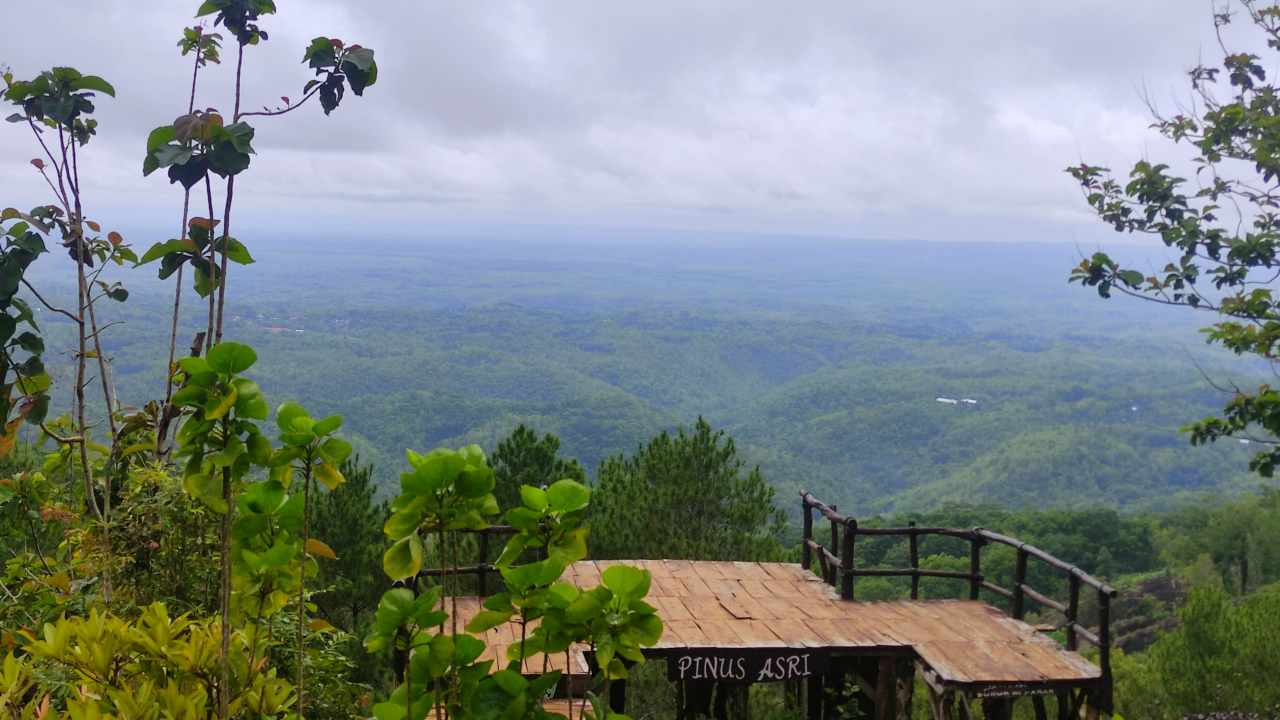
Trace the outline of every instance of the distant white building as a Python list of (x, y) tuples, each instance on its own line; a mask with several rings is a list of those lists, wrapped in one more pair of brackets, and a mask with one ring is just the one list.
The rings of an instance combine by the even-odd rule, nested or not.
[(945, 404), (954, 405), (960, 404), (958, 400), (951, 398), (942, 397), (934, 398), (936, 402)]
[(978, 403), (977, 399), (967, 398), (962, 398), (960, 402), (971, 405), (977, 405)]

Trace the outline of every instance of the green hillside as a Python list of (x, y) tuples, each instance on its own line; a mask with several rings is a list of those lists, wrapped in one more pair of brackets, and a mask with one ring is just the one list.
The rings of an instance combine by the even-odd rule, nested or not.
[[(956, 500), (1076, 506), (1107, 502), (1135, 508), (1168, 506), (1203, 491), (1248, 486), (1246, 446), (1188, 447), (1176, 428), (1219, 407), (1223, 398), (1202, 376), (1252, 383), (1247, 365), (1204, 348), (1195, 332), (1197, 319), (1132, 302), (1104, 301), (1064, 282), (1077, 251), (1068, 247), (725, 238), (612, 245), (606, 237), (593, 242), (375, 244), (359, 252), (322, 245), (303, 261), (284, 261), (269, 243), (242, 275), (228, 335), (258, 347), (264, 360), (254, 372), (275, 401), (307, 397), (317, 413), (342, 413), (362, 455), (374, 462), (384, 485), (399, 472), (402, 448), (477, 443), (489, 448), (520, 421), (557, 434), (592, 473), (606, 456), (631, 450), (662, 429), (691, 423), (700, 415), (732, 432), (745, 453), (786, 496), (802, 487), (868, 510), (922, 508)], [(166, 289), (132, 274), (130, 301), (107, 309), (124, 324), (107, 332), (120, 393), (137, 403), (161, 391), (163, 329), (141, 319), (170, 301)], [(1014, 271), (994, 285), (983, 274), (996, 265)], [(47, 317), (55, 347), (68, 328)], [(937, 397), (977, 402), (944, 404)]]

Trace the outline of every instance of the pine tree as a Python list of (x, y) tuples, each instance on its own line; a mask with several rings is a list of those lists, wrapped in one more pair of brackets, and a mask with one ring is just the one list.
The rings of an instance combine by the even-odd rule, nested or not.
[(782, 553), (778, 539), (785, 527), (785, 516), (775, 503), (775, 492), (756, 467), (747, 471), (732, 439), (700, 417), (691, 433), (681, 427), (674, 436), (664, 431), (630, 457), (616, 456), (602, 463), (591, 507), (591, 549), (595, 558), (679, 558), (711, 560), (770, 560)]

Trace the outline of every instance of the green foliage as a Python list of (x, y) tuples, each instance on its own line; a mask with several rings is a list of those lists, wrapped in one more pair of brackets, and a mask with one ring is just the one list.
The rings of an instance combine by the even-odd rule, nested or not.
[(33, 224), (41, 224), (40, 215), (48, 213), (50, 208), (38, 208), (28, 215), (30, 221), (22, 219), (24, 215), (9, 207), (0, 213), (0, 320), (0, 425), (0, 457), (6, 457), (13, 451), (19, 431), (24, 422), (36, 425), (44, 421), (49, 405), (48, 389), (51, 382), (46, 373), (42, 357), (45, 345), (31, 307), (17, 295), (28, 268), (37, 257), (47, 251), (41, 235), (31, 228)]
[[(506, 590), (488, 598), (460, 635), (456, 599), (451, 607), (447, 599), (461, 588), (448, 570), (458, 566), (458, 533), (482, 528), (499, 510), (493, 494), (494, 474), (478, 446), (458, 450), (438, 449), (424, 455), (407, 453), (412, 469), (401, 476), (402, 493), (394, 500), (385, 532), (395, 543), (384, 557), (384, 569), (393, 580), (405, 580), (408, 586), (389, 589), (381, 599), (366, 646), (373, 653), (393, 648), (404, 661), (401, 684), (372, 711), (380, 720), (423, 716), (435, 705), (451, 716), (546, 718), (540, 701), (560, 680), (560, 672), (545, 672), (529, 679), (528, 658), (568, 652), (574, 644), (589, 644), (600, 666), (597, 683), (607, 691), (609, 682), (628, 677), (628, 664), (644, 663), (642, 648), (654, 645), (663, 633), (655, 608), (644, 602), (651, 580), (647, 571), (620, 565), (609, 567), (597, 588), (579, 588), (559, 579), (571, 563), (587, 557), (585, 518), (592, 491), (570, 478), (558, 480), (545, 489), (526, 485), (519, 490), (522, 504), (507, 511), (505, 518), (515, 530), (496, 563)], [(492, 673), (493, 661), (477, 662), (485, 643), (474, 635), (511, 621), (519, 623), (519, 640), (508, 648), (508, 665)], [(442, 563), (442, 583), (415, 594), (422, 565), (423, 537), (434, 538)], [(596, 695), (591, 696), (596, 717), (611, 717)], [(521, 562), (532, 551), (536, 559)], [(452, 631), (445, 629), (452, 616)]]
[(1117, 710), (1122, 716), (1174, 720), (1199, 713), (1240, 712), (1266, 716), (1280, 706), (1280, 689), (1273, 680), (1280, 671), (1280, 655), (1274, 651), (1280, 637), (1280, 588), (1270, 587), (1236, 602), (1220, 589), (1204, 588), (1193, 590), (1180, 614), (1182, 626), (1159, 639), (1145, 654), (1118, 657), (1115, 668), (1117, 684)]
[(327, 116), (340, 104), (347, 86), (358, 96), (363, 95), (364, 89), (377, 81), (377, 69), (373, 50), (356, 45), (347, 46), (337, 38), (318, 37), (313, 39), (306, 50), (302, 61), (315, 71), (317, 78), (307, 82), (303, 89), (304, 97), (318, 90), (322, 108)]
[(84, 75), (71, 67), (55, 67), (28, 81), (15, 81), (8, 73), (4, 77), (7, 88), (3, 98), (22, 109), (22, 113), (11, 115), (7, 119), (12, 122), (26, 121), (44, 124), (66, 132), (83, 147), (96, 132), (97, 121), (86, 117), (95, 111), (93, 99), (97, 92), (114, 98), (115, 90), (107, 81), (95, 75)]
[[(1229, 51), (1224, 44), (1221, 67), (1199, 65), (1189, 72), (1195, 108), (1170, 117), (1157, 116), (1154, 128), (1167, 139), (1192, 147), (1197, 176), (1210, 179), (1190, 189), (1185, 178), (1172, 174), (1170, 165), (1142, 160), (1134, 165), (1126, 185), (1113, 178), (1107, 168), (1084, 164), (1066, 169), (1085, 191), (1089, 205), (1101, 219), (1117, 231), (1155, 235), (1176, 254), (1159, 273), (1148, 274), (1124, 265), (1101, 251), (1082, 261), (1071, 275), (1071, 280), (1096, 289), (1104, 299), (1114, 291), (1156, 302), (1214, 311), (1220, 320), (1204, 331), (1208, 341), (1238, 354), (1274, 361), (1280, 336), (1280, 301), (1272, 290), (1275, 261), (1280, 245), (1280, 196), (1254, 188), (1269, 186), (1280, 171), (1280, 147), (1274, 129), (1280, 109), (1276, 102), (1277, 87), (1267, 79), (1260, 55)], [(1280, 394), (1266, 383), (1252, 393), (1237, 391), (1218, 417), (1210, 417), (1185, 427), (1194, 445), (1255, 433), (1274, 437), (1280, 433)], [(1280, 49), (1280, 14), (1244, 0), (1243, 13), (1273, 51)], [(1280, 459), (1280, 448), (1257, 451), (1249, 467), (1269, 478)], [(1214, 15), (1216, 29), (1230, 24), (1238, 15), (1225, 10)]]
[(594, 530), (593, 555), (599, 558), (679, 558), (752, 560), (774, 559), (781, 551), (778, 539), (786, 522), (783, 513), (774, 503), (775, 490), (765, 482), (757, 467), (746, 472), (733, 441), (722, 431), (715, 431), (700, 417), (691, 433), (682, 428), (674, 435), (663, 432), (629, 457), (618, 456), (605, 461), (600, 468), (591, 521)]
[(392, 580), (402, 580), (415, 576), (421, 571), (424, 549), (419, 530), (436, 533), (466, 529), (477, 530), (486, 526), (487, 520), (498, 514), (498, 505), (491, 492), (494, 486), (493, 473), (486, 463), (483, 452), (475, 445), (460, 450), (438, 449), (422, 455), (409, 449), (407, 456), (412, 469), (401, 474), (401, 493), (391, 504), (392, 513), (383, 530), (393, 543), (383, 556), (383, 569)]
[[(219, 653), (219, 630), (213, 621), (196, 621), (183, 617), (171, 618), (163, 605), (157, 604), (145, 608), (133, 623), (93, 608), (85, 617), (69, 617), (45, 624), (39, 632), (24, 631), (24, 653), (33, 659), (31, 664), (42, 663), (66, 673), (63, 688), (41, 682), (34, 692), (46, 709), (51, 695), (66, 697), (67, 717), (144, 717), (156, 712), (172, 717), (208, 717), (214, 702)], [(254, 641), (249, 634), (237, 632), (233, 639), (230, 676), (233, 685), (231, 713), (236, 716), (278, 717), (290, 709), (295, 699), (288, 683), (276, 676), (275, 670), (259, 671), (251, 660)], [(19, 664), (14, 675), (25, 674)], [(0, 690), (0, 710), (3, 706), (4, 693)]]
[(346, 482), (334, 489), (316, 496), (312, 520), (313, 533), (324, 539), (337, 557), (321, 565), (320, 582), (324, 590), (314, 598), (320, 615), (348, 632), (358, 632), (362, 627), (365, 616), (372, 615), (384, 588), (385, 578), (380, 571), (380, 562), (385, 542), (382, 529), (389, 515), (389, 505), (384, 502), (376, 502), (372, 466), (361, 464), (357, 456), (352, 456), (342, 463), (340, 470)]
[(1266, 487), (1258, 494), (1212, 504), (1190, 505), (1161, 518), (1157, 541), (1162, 557), (1169, 566), (1177, 568), (1189, 567), (1199, 563), (1201, 557), (1207, 557), (1222, 586), (1232, 592), (1242, 594), (1265, 585), (1280, 582), (1280, 492)]
[(583, 484), (587, 482), (586, 472), (576, 460), (559, 457), (560, 439), (550, 432), (539, 438), (537, 432), (521, 423), (505, 438), (498, 443), (490, 458), (495, 476), (494, 495), (501, 507), (512, 507), (520, 504), (520, 488), (526, 485), (536, 488), (546, 488), (559, 479), (571, 479)]

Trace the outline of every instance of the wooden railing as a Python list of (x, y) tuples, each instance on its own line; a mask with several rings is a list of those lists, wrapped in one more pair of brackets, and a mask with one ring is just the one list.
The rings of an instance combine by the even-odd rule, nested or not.
[(491, 525), (480, 529), (472, 530), (460, 530), (466, 533), (474, 534), (477, 539), (477, 556), (478, 560), (475, 565), (453, 568), (446, 570), (438, 568), (426, 568), (419, 573), (419, 577), (464, 576), (476, 575), (477, 581), (476, 591), (479, 596), (487, 596), (489, 592), (488, 579), (490, 574), (498, 572), (495, 565), (489, 562), (491, 538), (495, 536), (499, 537), (512, 535), (517, 532), (513, 527), (506, 525)]
[[(839, 589), (840, 596), (847, 600), (855, 600), (855, 577), (905, 577), (910, 579), (910, 598), (919, 599), (921, 578), (948, 578), (967, 581), (969, 599), (979, 600), (983, 589), (1009, 601), (1011, 617), (1025, 619), (1028, 599), (1063, 616), (1064, 621), (1058, 628), (1065, 630), (1066, 649), (1077, 650), (1081, 639), (1098, 649), (1105, 708), (1111, 708), (1111, 605), (1118, 592), (1111, 586), (1080, 569), (1018, 539), (982, 528), (965, 529), (932, 527), (860, 527), (853, 517), (840, 514), (835, 506), (830, 506), (802, 490), (803, 526), (801, 564), (809, 570), (817, 560), (819, 573), (827, 583)], [(855, 556), (859, 536), (904, 536), (908, 542), (909, 568), (858, 568)], [(963, 571), (920, 568), (920, 537), (941, 535), (969, 542), (969, 571)], [(982, 572), (982, 549), (991, 543), (1012, 547), (1016, 554), (1012, 587), (1003, 587), (987, 579)], [(1028, 563), (1035, 560), (1066, 576), (1068, 597), (1059, 601), (1027, 584)], [(1097, 594), (1098, 625), (1096, 633), (1080, 621), (1080, 600), (1083, 587)], [(815, 512), (831, 525), (829, 545), (815, 539)]]

